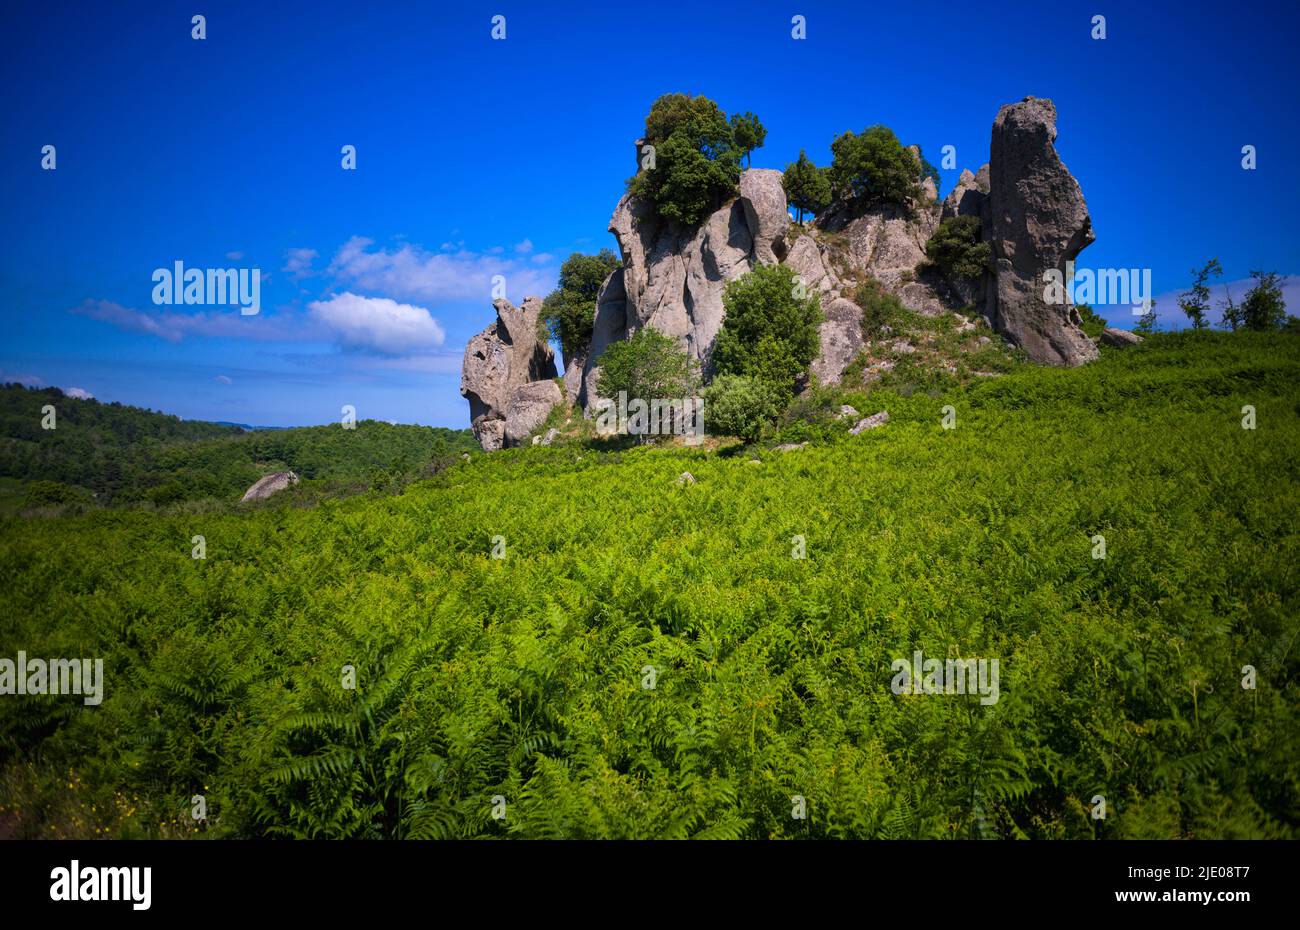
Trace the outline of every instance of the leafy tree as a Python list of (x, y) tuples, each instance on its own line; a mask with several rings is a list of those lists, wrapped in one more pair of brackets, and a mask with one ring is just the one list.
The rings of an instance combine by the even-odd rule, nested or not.
[(882, 125), (875, 125), (858, 135), (848, 130), (832, 143), (833, 162), (830, 171), (830, 180), (836, 196), (850, 196), (872, 205), (905, 205), (920, 198), (919, 180), (922, 168), (914, 154), (902, 145), (892, 130)]
[(559, 341), (566, 363), (584, 354), (590, 346), (597, 296), (602, 285), (610, 273), (622, 265), (619, 259), (610, 249), (602, 249), (597, 255), (588, 255), (575, 252), (561, 265), (558, 286), (544, 301), (542, 316), (551, 336)]
[(624, 391), (629, 399), (640, 399), (647, 402), (657, 399), (666, 400), (691, 396), (697, 382), (694, 360), (679, 347), (675, 339), (650, 326), (644, 326), (627, 339), (612, 344), (599, 356), (600, 370), (597, 389), (600, 396), (613, 399)]
[(704, 417), (707, 429), (711, 434), (736, 436), (748, 442), (757, 441), (780, 413), (783, 399), (780, 390), (762, 379), (740, 375), (719, 375), (704, 392)]
[(1242, 307), (1235, 302), (1228, 287), (1224, 285), (1225, 298), (1220, 302), (1221, 314), (1220, 324), (1231, 331), (1236, 331), (1243, 323)]
[(980, 241), (981, 225), (977, 216), (958, 216), (946, 219), (941, 223), (925, 246), (928, 260), (947, 277), (977, 279), (991, 268), (991, 251), (989, 243)]
[(740, 149), (724, 112), (710, 99), (701, 95), (693, 98), (682, 94), (668, 94), (656, 99), (646, 119), (644, 140), (655, 148), (655, 166), (640, 172), (627, 182), (631, 193), (650, 199), (662, 217), (690, 226), (697, 225), (705, 215), (738, 190)]
[(725, 317), (715, 343), (712, 358), (717, 375), (734, 374), (759, 378), (779, 388), (785, 397), (792, 394), (796, 378), (806, 370), (819, 348), (819, 325), (822, 319), (818, 298), (814, 295), (804, 295), (793, 270), (785, 265), (761, 265), (727, 285), (723, 294)]
[(830, 183), (825, 169), (818, 168), (802, 149), (798, 161), (788, 164), (782, 178), (782, 183), (789, 204), (795, 207), (798, 212), (798, 221), (802, 224), (804, 212), (814, 216), (830, 204), (832, 198)]
[(733, 114), (729, 121), (737, 151), (745, 158), (747, 168), (750, 164), (751, 152), (763, 146), (766, 135), (766, 130), (756, 115), (749, 112), (741, 114)]
[(1244, 297), (1241, 307), (1242, 324), (1247, 329), (1259, 331), (1278, 330), (1286, 324), (1285, 302), (1283, 297), (1281, 279), (1276, 272), (1250, 271), (1251, 277), (1257, 281)]
[(1193, 271), (1194, 283), (1190, 289), (1179, 296), (1178, 301), (1179, 306), (1192, 322), (1193, 329), (1199, 330), (1207, 327), (1206, 315), (1210, 306), (1210, 289), (1208, 285), (1209, 278), (1223, 275), (1222, 268), (1217, 258), (1212, 258), (1198, 271)]
[(1150, 335), (1155, 332), (1155, 327), (1157, 320), (1157, 316), (1155, 311), (1156, 301), (1152, 299), (1148, 302), (1146, 311), (1143, 315), (1139, 317), (1138, 321), (1134, 328), (1135, 332), (1145, 337)]

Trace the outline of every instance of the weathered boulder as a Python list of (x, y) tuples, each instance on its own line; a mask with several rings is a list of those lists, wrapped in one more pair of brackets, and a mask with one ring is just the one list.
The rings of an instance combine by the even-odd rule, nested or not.
[(838, 282), (828, 267), (818, 243), (811, 235), (801, 235), (789, 249), (783, 263), (801, 277), (809, 293), (830, 291), (838, 286)]
[(753, 258), (763, 264), (775, 264), (784, 254), (784, 235), (791, 222), (788, 212), (786, 195), (782, 183), (782, 172), (772, 169), (750, 169), (742, 172), (739, 184), (739, 197), (745, 213), (746, 223), (753, 242)]
[(465, 350), (462, 369), (461, 394), (469, 401), (472, 430), (483, 448), (489, 451), (501, 447), (504, 429), (491, 423), (506, 419), (509, 400), (516, 389), (531, 382), (555, 377), (557, 373), (552, 350), (543, 333), (539, 338), (542, 303), (540, 298), (529, 296), (518, 309), (506, 299), (497, 299), (493, 305), (497, 315), (496, 321), (471, 339)]
[(877, 428), (884, 425), (890, 419), (888, 411), (882, 411), (864, 418), (849, 430), (850, 434), (855, 435), (865, 431)]
[(507, 448), (520, 446), (528, 435), (543, 425), (554, 407), (564, 402), (563, 392), (555, 381), (547, 379), (524, 384), (515, 389), (507, 402), (504, 431), (504, 444)]
[(1044, 298), (1044, 272), (1055, 268), (1064, 276), (1065, 265), (1096, 239), (1079, 185), (1056, 153), (1056, 109), (1050, 100), (1028, 97), (1021, 102), (1002, 107), (993, 126), (990, 159), (990, 190), (984, 236), (991, 243), (995, 265), (993, 285), (988, 296), (987, 314), (994, 328), (1024, 350), (1030, 359), (1042, 363), (1072, 366), (1097, 358), (1097, 348), (1081, 329), (1078, 312), (1067, 302), (1049, 304)]
[(1124, 348), (1142, 343), (1144, 339), (1141, 335), (1128, 330), (1106, 327), (1101, 334), (1101, 341), (1107, 345), (1117, 348)]
[(819, 326), (820, 352), (811, 365), (812, 373), (821, 385), (839, 384), (847, 367), (865, 346), (862, 331), (863, 311), (858, 305), (845, 298), (836, 298), (823, 306), (824, 320)]
[(298, 477), (293, 471), (286, 471), (269, 474), (260, 479), (247, 489), (240, 502), (265, 499), (300, 482)]

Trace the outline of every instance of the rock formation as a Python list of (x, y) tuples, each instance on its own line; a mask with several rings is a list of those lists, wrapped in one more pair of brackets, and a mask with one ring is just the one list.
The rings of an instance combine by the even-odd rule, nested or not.
[(1144, 341), (1144, 337), (1132, 331), (1116, 328), (1106, 327), (1102, 332), (1100, 338), (1104, 344), (1117, 348), (1124, 348), (1140, 344)]
[[(498, 318), (488, 328), (471, 339), (465, 350), (460, 392), (469, 401), (472, 430), (485, 451), (492, 451), (508, 444), (513, 435), (508, 427), (513, 404), (519, 400), (518, 389), (535, 382), (556, 377), (557, 373), (553, 353), (540, 326), (542, 303), (539, 297), (528, 297), (519, 309), (503, 298), (493, 302)], [(529, 393), (523, 400), (530, 412), (516, 416), (515, 423), (522, 424), (536, 416), (536, 406), (542, 396)], [(547, 380), (559, 395), (558, 386)]]
[[(601, 354), (613, 343), (648, 325), (676, 339), (709, 378), (712, 348), (723, 321), (722, 294), (726, 284), (761, 264), (784, 263), (797, 273), (810, 293), (819, 295), (825, 319), (820, 328), (821, 347), (810, 371), (820, 384), (839, 384), (848, 365), (869, 347), (862, 334), (863, 313), (848, 290), (864, 277), (872, 277), (911, 311), (932, 317), (975, 306), (995, 329), (1037, 362), (1073, 366), (1097, 357), (1097, 346), (1080, 330), (1078, 312), (1067, 303), (1050, 305), (1044, 298), (1044, 271), (1063, 268), (1095, 238), (1078, 183), (1061, 162), (1054, 148), (1056, 111), (1050, 100), (1029, 98), (1001, 108), (993, 127), (990, 161), (976, 173), (964, 170), (952, 191), (940, 202), (930, 179), (919, 179), (922, 192), (916, 203), (874, 206), (840, 197), (818, 216), (811, 230), (792, 230), (780, 171), (752, 168), (741, 173), (737, 194), (692, 228), (661, 218), (649, 203), (625, 193), (608, 224), (619, 245), (623, 266), (606, 279), (597, 298), (590, 347), (582, 356), (566, 360), (563, 393), (549, 380), (555, 376), (554, 357), (536, 327), (542, 301), (530, 296), (521, 309), (497, 300), (498, 321), (473, 339), (466, 350), (461, 392), (470, 400), (473, 430), (486, 450), (518, 444), (539, 427), (563, 397), (590, 410), (597, 390)], [(928, 264), (925, 246), (943, 219), (975, 216), (994, 265), (981, 279), (948, 279)], [(863, 377), (878, 377), (893, 363), (888, 358), (872, 360)], [(893, 352), (914, 348), (904, 341)]]
[(260, 479), (247, 489), (240, 502), (265, 499), (300, 482), (298, 477), (293, 471), (285, 471), (270, 474)]
[(1097, 358), (1097, 348), (1080, 328), (1079, 314), (1070, 303), (1050, 304), (1044, 300), (1044, 271), (1057, 268), (1064, 276), (1065, 264), (1095, 240), (1090, 217), (1078, 183), (1062, 163), (1053, 145), (1056, 137), (1056, 109), (1050, 100), (1027, 97), (1022, 102), (1002, 107), (993, 126), (990, 157), (990, 184), (984, 234), (992, 246), (995, 265), (986, 313), (993, 326), (1037, 362), (1073, 366)]

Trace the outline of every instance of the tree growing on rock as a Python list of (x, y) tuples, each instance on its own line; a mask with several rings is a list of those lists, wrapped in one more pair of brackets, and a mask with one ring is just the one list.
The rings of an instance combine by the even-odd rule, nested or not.
[(732, 131), (735, 144), (741, 156), (745, 157), (746, 167), (750, 167), (752, 151), (763, 146), (766, 135), (766, 130), (756, 115), (749, 112), (741, 114), (732, 114), (729, 123)]
[(831, 186), (825, 169), (818, 168), (802, 149), (799, 159), (787, 166), (782, 178), (782, 184), (787, 196), (788, 203), (796, 208), (798, 215), (798, 222), (802, 224), (805, 211), (814, 216), (831, 203)]
[[(742, 149), (737, 143), (734, 129), (716, 103), (703, 95), (692, 97), (682, 94), (667, 94), (657, 99), (646, 118), (644, 141), (655, 148), (654, 166), (642, 170), (627, 182), (630, 193), (651, 200), (661, 217), (690, 226), (697, 225), (705, 216), (738, 190)], [(747, 133), (753, 128), (747, 123)]]
[(882, 125), (868, 127), (863, 133), (845, 132), (832, 143), (833, 162), (830, 171), (831, 188), (836, 196), (854, 198), (872, 206), (885, 205), (905, 206), (921, 197), (920, 180), (922, 168), (914, 154), (902, 145), (892, 130)]
[(574, 358), (583, 356), (590, 346), (597, 296), (602, 285), (610, 273), (622, 266), (619, 259), (610, 249), (602, 249), (597, 255), (588, 255), (575, 252), (561, 265), (558, 286), (544, 301), (541, 316), (551, 336), (559, 341), (566, 364)]
[(727, 285), (722, 297), (725, 313), (723, 324), (715, 341), (712, 359), (716, 375), (743, 375), (760, 379), (774, 386), (787, 398), (792, 395), (798, 377), (806, 371), (819, 349), (819, 326), (823, 318), (817, 296), (805, 293), (793, 270), (786, 265), (759, 265)]

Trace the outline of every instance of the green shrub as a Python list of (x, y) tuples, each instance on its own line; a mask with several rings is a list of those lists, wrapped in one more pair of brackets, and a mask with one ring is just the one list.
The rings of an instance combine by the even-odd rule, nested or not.
[(886, 326), (895, 331), (913, 315), (902, 303), (898, 297), (887, 291), (878, 279), (868, 278), (858, 285), (854, 293), (854, 302), (863, 310), (862, 329), (863, 338), (869, 341), (881, 337)]
[(597, 297), (601, 287), (610, 274), (621, 266), (621, 260), (609, 249), (602, 249), (597, 255), (574, 253), (561, 265), (558, 286), (544, 301), (542, 317), (548, 329), (548, 334), (559, 341), (566, 365), (574, 358), (582, 357), (589, 349), (593, 328)]
[(680, 399), (691, 395), (697, 384), (696, 366), (690, 356), (678, 347), (678, 341), (647, 325), (626, 339), (608, 346), (598, 360), (600, 371), (596, 388), (600, 396), (614, 399), (624, 391), (629, 399), (654, 400)]
[(981, 225), (979, 218), (971, 216), (958, 216), (944, 219), (927, 243), (925, 249), (928, 260), (947, 278), (978, 279), (991, 268), (991, 249), (988, 243), (980, 241)]
[(759, 265), (747, 274), (727, 284), (722, 297), (726, 315), (714, 345), (712, 360), (716, 374), (734, 374), (759, 378), (774, 386), (787, 398), (793, 393), (796, 378), (805, 372), (819, 350), (819, 327), (822, 317), (818, 298), (814, 295), (800, 296), (796, 275), (787, 265)]
[(704, 390), (704, 415), (706, 428), (711, 434), (736, 436), (748, 442), (757, 441), (780, 412), (782, 400), (779, 391), (770, 384), (757, 378), (738, 375), (720, 375)]

